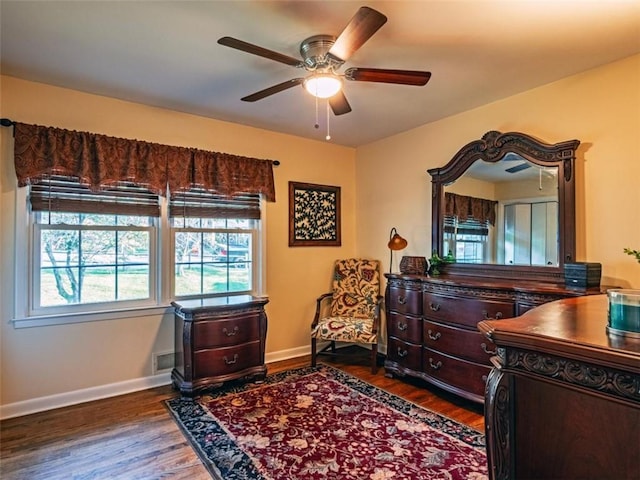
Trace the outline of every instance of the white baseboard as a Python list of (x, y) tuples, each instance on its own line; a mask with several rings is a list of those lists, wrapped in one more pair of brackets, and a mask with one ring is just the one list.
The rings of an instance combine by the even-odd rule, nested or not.
[[(292, 349), (282, 350), (277, 352), (267, 353), (265, 356), (265, 361), (267, 364), (307, 355), (310, 355), (311, 350), (310, 345), (306, 345), (308, 346), (299, 347)], [(321, 343), (318, 344), (321, 345)]]
[(6, 419), (30, 414), (77, 404), (125, 394), (156, 387), (171, 384), (170, 373), (164, 373), (155, 376), (145, 377), (104, 385), (31, 399), (0, 406), (0, 419)]
[[(135, 379), (68, 392), (36, 398), (4, 405), (0, 405), (0, 420), (26, 415), (39, 412), (106, 398), (170, 384), (171, 382), (170, 373), (163, 373), (157, 375)], [(265, 354), (265, 362), (270, 363), (310, 354), (310, 345), (296, 348)]]

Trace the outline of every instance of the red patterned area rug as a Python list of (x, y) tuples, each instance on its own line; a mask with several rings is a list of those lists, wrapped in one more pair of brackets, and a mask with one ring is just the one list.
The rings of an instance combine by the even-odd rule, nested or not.
[(446, 479), (487, 480), (487, 468), (483, 435), (468, 427), (397, 397), (330, 366), (322, 365), (315, 368), (301, 368), (267, 376), (263, 382), (237, 385), (195, 399), (179, 398), (166, 401), (169, 409), (207, 468), (215, 479), (303, 480), (327, 479), (354, 480), (397, 480)]

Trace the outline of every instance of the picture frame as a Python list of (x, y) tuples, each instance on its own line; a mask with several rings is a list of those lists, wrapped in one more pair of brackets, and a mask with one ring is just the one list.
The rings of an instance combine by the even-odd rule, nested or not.
[(340, 187), (290, 181), (289, 186), (289, 246), (341, 246), (341, 218), (340, 214), (341, 204), (340, 196), (341, 192)]

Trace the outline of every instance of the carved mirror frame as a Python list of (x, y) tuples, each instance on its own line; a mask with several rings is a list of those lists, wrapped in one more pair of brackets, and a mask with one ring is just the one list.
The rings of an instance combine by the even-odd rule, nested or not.
[(445, 273), (475, 276), (485, 276), (490, 273), (493, 277), (560, 283), (564, 282), (564, 263), (575, 261), (575, 153), (580, 143), (577, 139), (554, 144), (547, 144), (523, 133), (515, 132), (502, 133), (497, 131), (489, 131), (479, 140), (472, 141), (459, 150), (456, 154), (445, 166), (427, 170), (432, 178), (432, 249), (442, 256), (447, 255), (444, 251), (444, 230), (445, 186), (452, 184), (466, 172), (475, 161), (482, 161), (494, 163), (499, 161), (509, 153), (515, 153), (532, 163), (544, 167), (558, 167), (558, 266), (530, 266), (487, 264), (473, 264), (457, 263), (446, 265)]

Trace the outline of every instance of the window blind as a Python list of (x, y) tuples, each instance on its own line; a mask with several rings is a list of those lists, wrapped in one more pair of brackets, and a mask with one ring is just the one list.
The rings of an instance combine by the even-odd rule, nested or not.
[(470, 235), (480, 235), (487, 236), (489, 232), (488, 226), (489, 224), (488, 219), (482, 222), (470, 217), (464, 220), (458, 220), (457, 217), (450, 215), (445, 215), (444, 220), (444, 232), (449, 234)]
[(260, 209), (260, 194), (242, 194), (231, 197), (216, 194), (203, 189), (192, 188), (186, 191), (172, 192), (169, 203), (169, 217), (213, 218), (238, 219), (260, 219), (261, 214)]
[(77, 178), (65, 176), (53, 175), (31, 184), (29, 199), (32, 211), (44, 211), (74, 213), (101, 214), (111, 214), (160, 217), (159, 196), (143, 187), (127, 182), (119, 182), (116, 186), (98, 191), (91, 191), (88, 185), (81, 183)]

